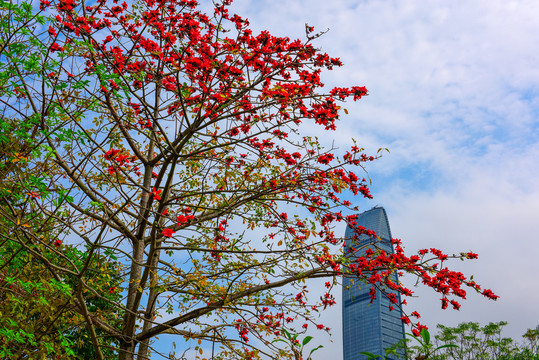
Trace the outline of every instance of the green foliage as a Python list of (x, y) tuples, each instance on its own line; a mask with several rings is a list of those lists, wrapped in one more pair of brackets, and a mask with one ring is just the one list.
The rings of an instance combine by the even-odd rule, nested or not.
[[(33, 255), (39, 247), (43, 250), (43, 244), (23, 248), (11, 242), (4, 236), (0, 234), (0, 299), (0, 343), (3, 347), (0, 353), (3, 358), (30, 358), (46, 356), (62, 359), (95, 359), (95, 351), (92, 346), (84, 319), (77, 310), (72, 297), (78, 286), (78, 278), (72, 275), (60, 275), (50, 270), (49, 265), (65, 266), (69, 263), (81, 266), (87, 262), (89, 254), (72, 247), (62, 245), (63, 256), (49, 255), (45, 261)], [(101, 289), (103, 295), (91, 294), (86, 295), (86, 306), (95, 313), (118, 325), (119, 314), (112, 304), (122, 296), (117, 292), (110, 292), (111, 287), (118, 286), (120, 279), (117, 264), (101, 256), (94, 256), (89, 263), (90, 271), (83, 277), (84, 281), (93, 283), (96, 289)], [(101, 333), (100, 339), (102, 343), (114, 347), (116, 340)], [(113, 356), (114, 350), (105, 348), (104, 355)]]
[[(435, 346), (431, 341), (431, 336), (429, 332), (426, 328), (422, 328), (418, 336), (411, 334), (407, 334), (419, 343), (419, 346), (412, 347), (417, 353), (416, 360), (431, 359), (439, 350), (451, 347), (455, 347), (456, 345), (449, 344), (445, 344), (434, 347)], [(400, 354), (398, 353), (398, 349), (406, 348), (407, 339), (403, 339), (403, 340), (393, 346), (389, 348), (385, 349), (385, 356), (381, 355), (377, 355), (369, 352), (360, 352), (360, 354), (367, 356), (367, 359), (377, 360), (376, 359), (386, 360), (390, 354), (395, 358), (400, 358)], [(409, 351), (404, 351), (407, 353)]]
[[(62, 234), (67, 234), (62, 218), (65, 214), (55, 218), (45, 215), (49, 208), (57, 209), (65, 202), (75, 201), (67, 189), (50, 192), (54, 187), (50, 176), (58, 170), (49, 161), (51, 152), (44, 151), (43, 141), (48, 137), (54, 137), (58, 143), (69, 144), (84, 136), (81, 132), (61, 127), (60, 111), (50, 103), (44, 102), (42, 111), (49, 105), (48, 117), (34, 112), (30, 104), (20, 107), (14, 105), (28, 97), (29, 84), (39, 84), (44, 72), (57, 66), (57, 61), (48, 56), (48, 48), (39, 36), (39, 31), (32, 31), (44, 24), (47, 18), (34, 10), (28, 2), (8, 2), (0, 0), (0, 89), (4, 110), (0, 116), (0, 225), (0, 359), (97, 359), (85, 319), (80, 312), (81, 303), (76, 295), (82, 293), (85, 305), (90, 311), (106, 320), (114, 327), (119, 327), (120, 312), (113, 304), (121, 298), (119, 264), (108, 256), (81, 250), (64, 244), (57, 238)], [(103, 346), (103, 355), (109, 357), (114, 356), (118, 341), (97, 329), (98, 340)], [(94, 293), (80, 287), (86, 282), (92, 282)], [(40, 200), (52, 198), (51, 207), (44, 208)]]
[(360, 352), (360, 354), (367, 356), (367, 359), (378, 360), (376, 359), (386, 360), (389, 355), (393, 355), (394, 357), (399, 358), (400, 356), (397, 351), (396, 348), (388, 348), (384, 350), (385, 354), (385, 356), (381, 355), (377, 355), (366, 351)]
[(502, 331), (507, 322), (502, 321), (495, 323), (490, 323), (482, 327), (477, 323), (472, 322), (462, 323), (455, 327), (449, 327), (438, 324), (439, 333), (435, 335), (435, 340), (433, 344), (427, 331), (423, 329), (421, 333), (421, 338), (415, 338), (421, 345), (408, 348), (408, 359), (412, 360), (468, 360), (482, 359), (511, 360), (535, 360), (539, 359), (537, 348), (538, 331), (529, 329), (523, 336), (528, 341), (523, 344), (516, 343), (512, 338), (502, 337)]

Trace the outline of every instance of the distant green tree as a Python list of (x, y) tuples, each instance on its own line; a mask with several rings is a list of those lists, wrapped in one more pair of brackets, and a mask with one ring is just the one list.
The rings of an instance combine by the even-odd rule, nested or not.
[(426, 352), (425, 347), (417, 346), (409, 347), (407, 354), (409, 360), (488, 360), (539, 360), (538, 344), (539, 342), (539, 327), (536, 329), (529, 329), (522, 337), (526, 340), (522, 345), (513, 339), (501, 335), (503, 328), (508, 322), (502, 321), (495, 323), (490, 323), (482, 327), (478, 323), (472, 322), (461, 323), (456, 327), (448, 327), (441, 324), (437, 325), (439, 331), (435, 338), (434, 346), (445, 344), (452, 344), (456, 346), (440, 348), (437, 352)]
[(448, 349), (446, 350), (447, 359), (458, 359), (462, 360), (467, 359), (496, 359), (502, 356), (512, 356), (517, 350), (514, 340), (510, 338), (505, 338), (501, 336), (502, 329), (508, 322), (490, 323), (483, 327), (474, 322), (462, 323), (453, 328), (442, 325), (437, 325), (441, 332), (435, 338), (441, 341), (453, 343), (459, 347)]
[(528, 329), (526, 333), (523, 336), (524, 339), (527, 346), (530, 350), (530, 351), (535, 353), (539, 352), (539, 325), (534, 329)]

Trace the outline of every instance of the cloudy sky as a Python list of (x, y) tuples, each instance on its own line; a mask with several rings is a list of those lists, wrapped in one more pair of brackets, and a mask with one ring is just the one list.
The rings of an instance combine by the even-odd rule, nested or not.
[[(350, 114), (342, 120), (337, 131), (332, 134), (337, 144), (348, 144), (351, 136), (370, 152), (386, 146), (391, 152), (368, 167), (374, 201), (357, 200), (364, 211), (375, 205), (386, 207), (394, 236), (403, 239), (409, 253), (424, 247), (438, 247), (449, 253), (472, 250), (480, 254), (480, 259), (466, 263), (455, 263), (455, 268), (469, 274), (486, 288), (492, 288), (501, 298), (494, 303), (472, 293), (459, 312), (440, 309), (439, 297), (417, 287), (418, 300), (409, 301), (408, 311), (419, 309), (425, 323), (433, 329), (437, 323), (453, 326), (465, 321), (485, 323), (504, 320), (509, 322), (505, 335), (519, 339), (526, 329), (539, 325), (539, 183), (539, 13), (539, 2), (535, 0), (510, 1), (488, 0), (446, 1), (402, 0), (236, 0), (232, 11), (248, 18), (254, 30), (270, 30), (272, 34), (304, 39), (305, 22), (320, 30), (331, 29), (315, 44), (332, 56), (341, 57), (344, 68), (325, 74), (326, 85), (364, 85), (370, 90), (369, 96), (356, 103), (347, 105)], [(319, 358), (335, 358), (342, 353), (340, 335), (340, 307), (326, 317), (333, 328), (333, 344), (321, 334), (316, 340), (326, 346)]]

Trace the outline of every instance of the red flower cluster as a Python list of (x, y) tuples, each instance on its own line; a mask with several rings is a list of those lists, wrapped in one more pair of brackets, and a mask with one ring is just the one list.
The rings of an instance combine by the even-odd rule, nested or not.
[(318, 160), (319, 163), (327, 165), (331, 161), (334, 159), (334, 155), (329, 153), (327, 154), (319, 155)]
[(58, 43), (54, 42), (50, 47), (50, 51), (54, 53), (54, 52), (61, 51), (59, 52), (64, 52), (64, 48), (59, 45)]
[(119, 152), (119, 150), (112, 149), (108, 151), (107, 151), (104, 156), (106, 160), (112, 160)]
[(489, 289), (485, 289), (481, 294), (488, 298), (494, 300), (495, 300), (500, 297), (496, 295)]
[(326, 292), (323, 296), (320, 297), (321, 301), (324, 306), (324, 309), (329, 306), (335, 305), (336, 303), (335, 299), (334, 298), (331, 294)]
[(195, 216), (192, 214), (188, 214), (190, 215), (180, 215), (176, 218), (178, 226), (182, 226), (187, 224), (192, 220), (193, 220)]
[(233, 326), (237, 329), (238, 333), (242, 339), (243, 341), (248, 342), (249, 340), (249, 338), (247, 336), (249, 332), (247, 329), (247, 328), (241, 319), (237, 319), (235, 325)]

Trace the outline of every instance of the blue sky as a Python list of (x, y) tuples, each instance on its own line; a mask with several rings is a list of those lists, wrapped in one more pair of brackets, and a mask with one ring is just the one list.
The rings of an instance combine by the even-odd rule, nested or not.
[[(471, 275), (486, 288), (492, 288), (501, 298), (494, 303), (472, 293), (459, 312), (440, 309), (439, 296), (416, 287), (420, 299), (409, 301), (408, 311), (419, 310), (425, 323), (434, 328), (435, 324), (455, 325), (464, 321), (510, 321), (505, 334), (519, 340), (525, 329), (539, 325), (539, 283), (537, 276), (539, 245), (539, 24), (539, 1), (470, 0), (457, 2), (409, 0), (389, 1), (327, 0), (236, 0), (231, 11), (250, 19), (253, 30), (269, 30), (272, 34), (304, 39), (305, 22), (319, 30), (331, 29), (315, 43), (324, 51), (343, 60), (344, 68), (324, 74), (323, 81), (329, 86), (364, 85), (370, 90), (369, 96), (356, 103), (346, 104), (350, 114), (342, 119), (337, 130), (331, 134), (336, 144), (349, 144), (351, 137), (373, 154), (378, 148), (387, 147), (391, 152), (368, 167), (374, 200), (358, 200), (357, 204), (364, 210), (378, 204), (386, 207), (394, 237), (402, 238), (407, 250), (411, 252), (423, 247), (438, 247), (450, 253), (472, 250), (480, 254), (479, 260), (465, 263), (455, 262), (454, 267)], [(333, 327), (333, 342), (319, 333), (316, 342), (325, 345), (324, 352), (316, 353), (321, 359), (342, 354), (340, 335), (340, 306), (326, 316), (328, 324)], [(414, 279), (403, 279), (410, 285)]]

